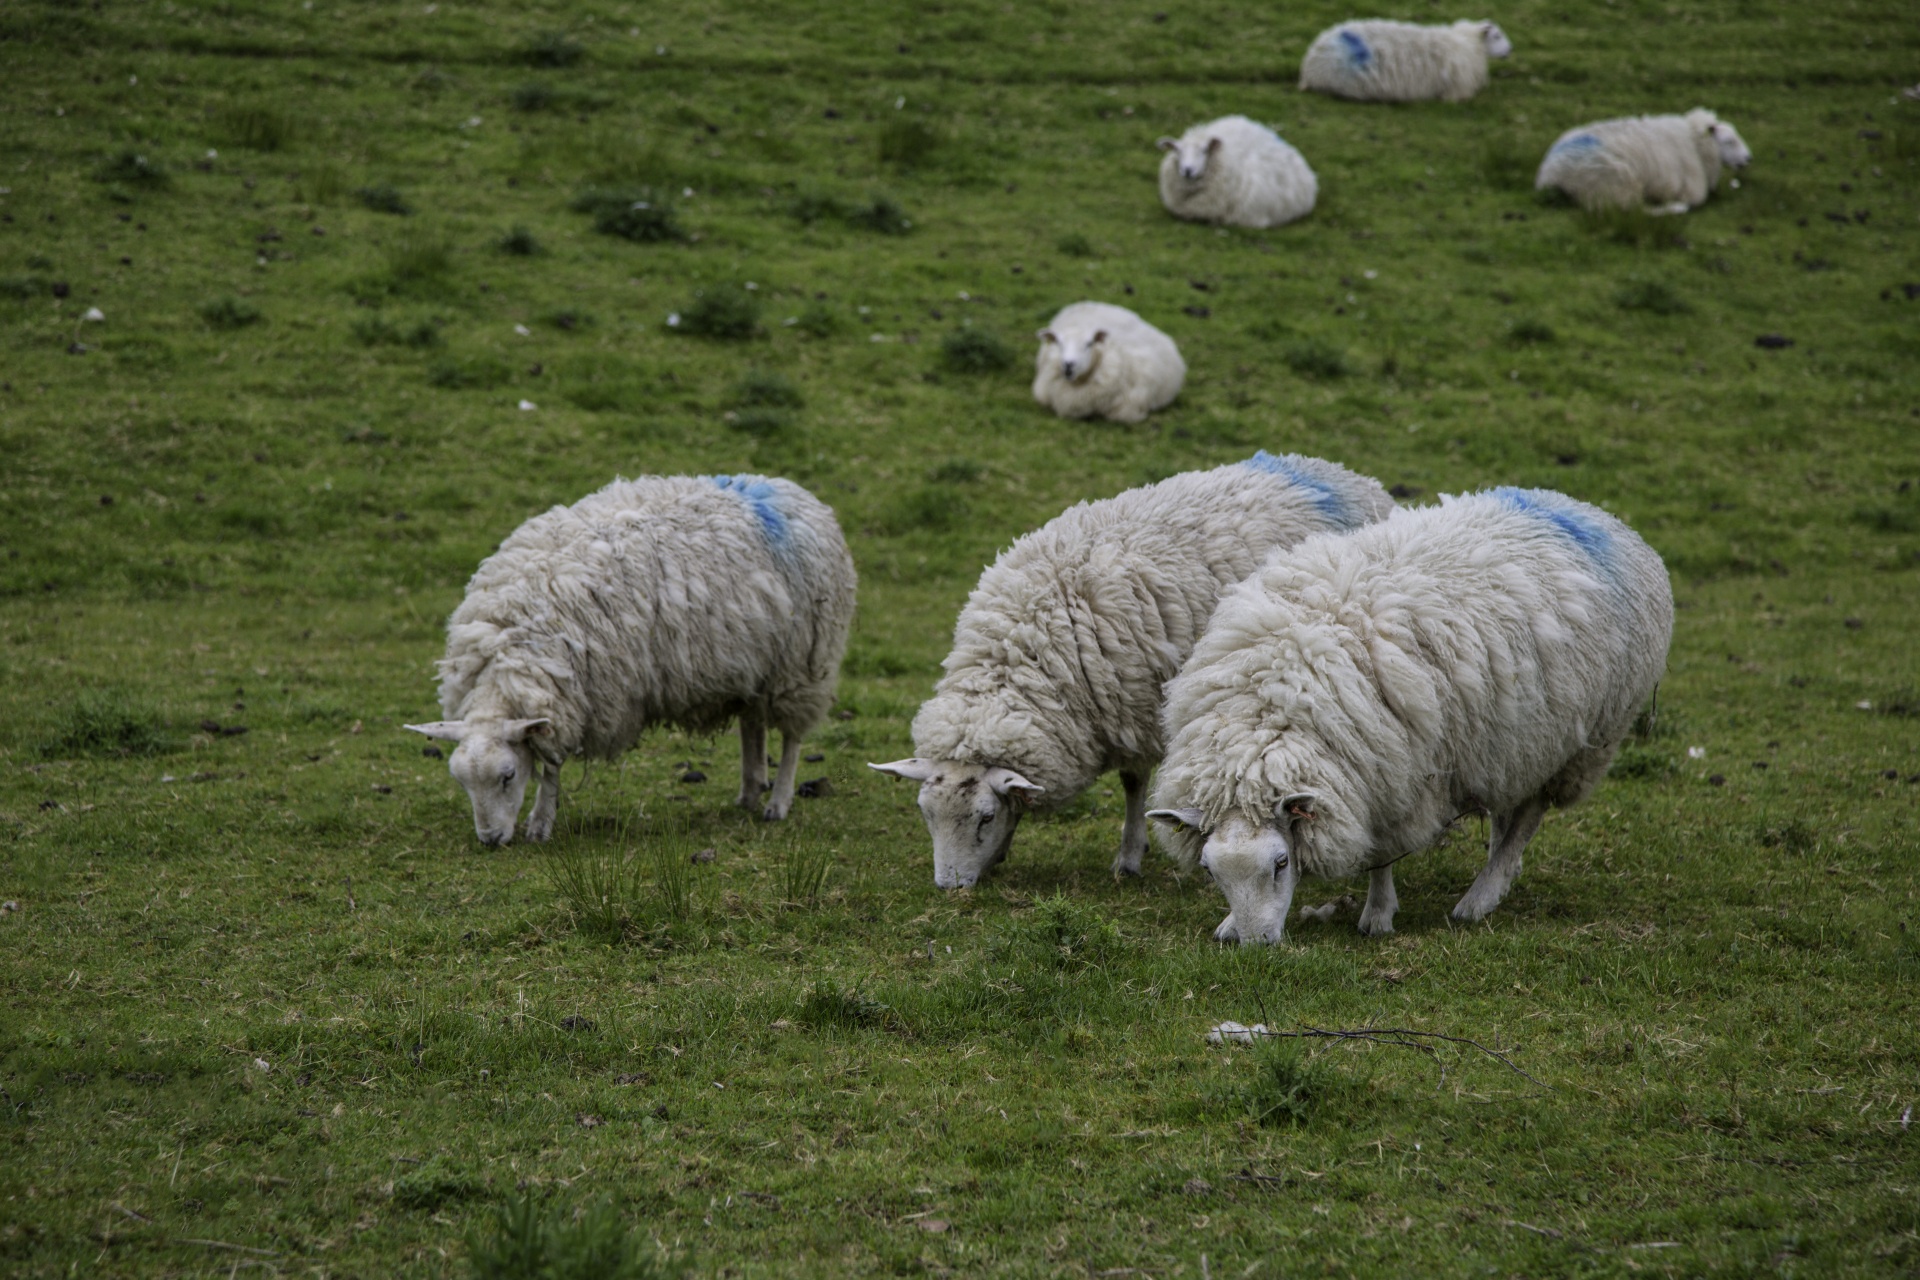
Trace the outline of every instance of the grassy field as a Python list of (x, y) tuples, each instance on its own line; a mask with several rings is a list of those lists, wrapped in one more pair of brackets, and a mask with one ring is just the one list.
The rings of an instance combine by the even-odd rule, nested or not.
[[(1517, 46), (1475, 103), (1374, 108), (1299, 95), (1298, 55), (1341, 6), (722, 4), (666, 13), (598, 5), (12, 0), (0, 22), (0, 1270), (10, 1275), (588, 1276), (618, 1269), (492, 1267), (498, 1206), (550, 1215), (559, 1241), (627, 1237), (640, 1263), (703, 1275), (1920, 1275), (1920, 917), (1920, 101), (1920, 29), (1895, 2), (1519, 0), (1494, 12)], [(1445, 918), (1480, 862), (1481, 823), (1401, 867), (1398, 934), (1359, 939), (1351, 910), (1268, 951), (1216, 948), (1217, 893), (1156, 863), (1141, 883), (1111, 883), (1118, 782), (1021, 831), (1012, 860), (974, 892), (938, 892), (911, 790), (862, 767), (904, 754), (961, 600), (995, 550), (1067, 505), (1264, 448), (1337, 458), (1415, 502), (1495, 483), (1551, 486), (1609, 507), (1667, 556), (1681, 610), (1658, 721), (1586, 807), (1549, 816), (1509, 902), (1471, 932)], [(477, 561), (525, 517), (626, 473), (747, 470), (793, 476), (836, 507), (863, 578), (839, 710), (813, 744), (831, 791), (772, 828), (729, 808), (735, 740), (656, 735), (618, 765), (569, 773), (555, 842), (481, 851), (463, 794), (400, 722), (432, 717), (441, 625)], [(1735, 122), (1756, 155), (1740, 182), (1685, 219), (1591, 218), (1533, 195), (1532, 168), (1566, 126), (1699, 104)], [(1138, 428), (1056, 421), (1026, 391), (1032, 330), (1085, 296), (1131, 305), (1179, 340), (1192, 371), (1180, 401)], [(1172, 222), (1157, 204), (1155, 138), (1229, 111), (1275, 122), (1321, 174), (1321, 207), (1300, 226), (1246, 234)], [(1422, 1052), (1363, 1039), (1209, 1047), (1223, 1018), (1289, 1029), (1399, 1027), (1476, 1041)]]

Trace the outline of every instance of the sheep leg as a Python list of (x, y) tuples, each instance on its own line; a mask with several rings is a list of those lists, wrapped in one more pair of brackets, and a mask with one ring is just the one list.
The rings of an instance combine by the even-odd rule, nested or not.
[(544, 842), (549, 839), (556, 820), (560, 791), (560, 769), (556, 766), (543, 761), (538, 764), (538, 781), (534, 804), (525, 826), (525, 839), (532, 843)]
[(802, 734), (781, 730), (782, 752), (770, 799), (762, 813), (763, 819), (769, 821), (783, 820), (788, 816), (794, 797)]
[(750, 812), (758, 811), (761, 805), (761, 797), (766, 787), (766, 726), (761, 712), (757, 708), (741, 712), (739, 720), (739, 734), (741, 742), (741, 789), (735, 803)]
[(1364, 935), (1381, 936), (1393, 932), (1393, 918), (1398, 906), (1397, 896), (1393, 882), (1391, 864), (1371, 870), (1368, 895), (1358, 922), (1359, 931)]
[(1507, 813), (1494, 815), (1491, 821), (1488, 861), (1467, 892), (1451, 911), (1452, 920), (1459, 923), (1474, 923), (1483, 918), (1501, 902), (1522, 868), (1522, 852), (1537, 830), (1546, 812), (1545, 799), (1535, 795)]
[(1111, 869), (1116, 878), (1123, 875), (1136, 876), (1142, 874), (1142, 861), (1148, 845), (1148, 826), (1146, 816), (1145, 775), (1123, 769), (1119, 774), (1125, 793), (1125, 814), (1120, 849)]

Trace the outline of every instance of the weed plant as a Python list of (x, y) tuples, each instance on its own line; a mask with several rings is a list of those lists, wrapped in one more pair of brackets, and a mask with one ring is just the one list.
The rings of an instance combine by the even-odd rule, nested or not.
[(259, 104), (229, 106), (218, 115), (218, 133), (227, 145), (260, 152), (278, 152), (288, 147), (295, 137), (296, 129), (293, 117), (275, 108)]
[(1011, 369), (1016, 361), (1011, 348), (990, 332), (968, 326), (952, 330), (942, 339), (941, 352), (944, 366), (952, 372), (973, 375), (1001, 373)]
[(522, 257), (536, 257), (542, 250), (540, 243), (528, 227), (516, 224), (496, 244), (501, 252), (511, 256)]
[(718, 285), (701, 290), (690, 304), (677, 313), (678, 321), (674, 326), (679, 332), (693, 336), (723, 341), (742, 341), (760, 334), (760, 304), (753, 294), (738, 286)]
[(137, 700), (126, 691), (115, 687), (83, 690), (61, 708), (55, 716), (48, 736), (39, 744), (39, 754), (48, 758), (133, 756), (150, 755), (169, 750), (172, 745), (155, 710)]
[(664, 193), (645, 186), (614, 189), (588, 188), (575, 197), (571, 207), (576, 211), (593, 215), (595, 231), (640, 243), (661, 243), (686, 239), (673, 203)]
[(258, 308), (231, 297), (223, 297), (200, 307), (200, 317), (210, 328), (221, 331), (232, 331), (262, 323), (264, 316)]
[(573, 1210), (561, 1203), (542, 1204), (536, 1193), (528, 1190), (495, 1206), (484, 1228), (473, 1233), (466, 1244), (469, 1273), (475, 1280), (652, 1280), (669, 1274), (641, 1233), (628, 1227), (611, 1205), (600, 1203)]
[(354, 193), (362, 206), (370, 211), (398, 216), (408, 216), (414, 212), (413, 208), (398, 189), (389, 184), (373, 184), (357, 188)]
[(535, 33), (521, 49), (521, 60), (528, 65), (543, 68), (568, 68), (579, 64), (585, 56), (585, 48), (567, 32), (550, 30)]

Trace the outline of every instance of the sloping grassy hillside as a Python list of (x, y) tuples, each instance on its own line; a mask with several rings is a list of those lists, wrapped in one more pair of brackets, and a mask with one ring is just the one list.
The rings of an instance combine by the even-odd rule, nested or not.
[[(0, 26), (0, 1264), (11, 1275), (461, 1275), (503, 1201), (560, 1214), (606, 1204), (649, 1256), (702, 1275), (1909, 1274), (1920, 1268), (1915, 1138), (1920, 655), (1920, 100), (1920, 34), (1900, 4), (1520, 2), (1494, 12), (1517, 48), (1473, 104), (1368, 107), (1299, 95), (1297, 59), (1338, 6), (730, 4), (667, 13), (596, 5), (14, 1)], [(996, 550), (1073, 502), (1260, 449), (1321, 454), (1378, 477), (1409, 503), (1491, 484), (1547, 485), (1609, 507), (1667, 556), (1681, 612), (1659, 716), (1587, 807), (1549, 816), (1511, 899), (1476, 931), (1446, 925), (1486, 838), (1472, 821), (1401, 874), (1398, 934), (1361, 940), (1350, 909), (1267, 952), (1215, 948), (1218, 894), (1154, 864), (1141, 884), (1111, 884), (1118, 782), (1021, 831), (1012, 860), (975, 892), (939, 893), (911, 791), (862, 767), (902, 755), (967, 589)], [(546, 848), (478, 849), (464, 796), (400, 723), (432, 716), (441, 624), (477, 561), (524, 518), (624, 473), (751, 470), (793, 476), (836, 507), (863, 577), (840, 709), (812, 745), (827, 792), (772, 829), (729, 808), (735, 742), (659, 735), (616, 766), (567, 774), (562, 833)], [(1537, 158), (1571, 124), (1713, 107), (1753, 146), (1753, 167), (1684, 219), (1592, 218), (1531, 192)], [(1082, 297), (1128, 304), (1177, 338), (1192, 370), (1181, 400), (1140, 427), (1054, 420), (1027, 393), (1032, 331)], [(1173, 223), (1157, 204), (1155, 138), (1232, 111), (1275, 123), (1320, 173), (1322, 204), (1302, 225), (1257, 234)], [(1401, 1027), (1478, 1041), (1527, 1073), (1449, 1040), (1433, 1056), (1364, 1039), (1209, 1047), (1221, 1019), (1289, 1028)]]

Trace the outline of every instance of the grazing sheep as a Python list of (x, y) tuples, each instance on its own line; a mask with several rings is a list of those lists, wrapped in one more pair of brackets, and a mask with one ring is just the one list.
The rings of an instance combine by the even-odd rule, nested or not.
[(1468, 19), (1447, 25), (1422, 25), (1386, 20), (1349, 21), (1323, 31), (1312, 43), (1302, 61), (1300, 88), (1363, 101), (1466, 101), (1488, 85), (1488, 58), (1504, 58), (1512, 52), (1511, 42), (1495, 23)]
[(1098, 416), (1125, 423), (1138, 422), (1175, 399), (1183, 386), (1186, 367), (1172, 339), (1130, 310), (1103, 303), (1083, 302), (1065, 306), (1037, 336), (1040, 341), (1033, 392), (1035, 399), (1063, 417), (1073, 419)]
[(1646, 207), (1653, 214), (1678, 214), (1703, 204), (1717, 185), (1723, 168), (1739, 169), (1750, 163), (1752, 154), (1731, 124), (1720, 121), (1712, 111), (1696, 109), (1684, 115), (1646, 116), (1598, 122), (1565, 132), (1548, 150), (1536, 177), (1536, 189), (1559, 187), (1586, 209)]
[(449, 766), (472, 800), (477, 836), (490, 847), (510, 841), (529, 777), (537, 762), (541, 780), (524, 837), (547, 840), (557, 815), (560, 765), (569, 756), (615, 759), (654, 724), (673, 724), (699, 734), (715, 731), (737, 716), (742, 747), (741, 807), (759, 809), (766, 778), (766, 729), (782, 732), (782, 758), (763, 817), (781, 820), (791, 808), (801, 740), (829, 709), (854, 607), (855, 570), (831, 510), (790, 481), (750, 475), (620, 479), (569, 507), (558, 506), (525, 522), (478, 568), (448, 625), (447, 653), (439, 664), (444, 721), (405, 727), (456, 744)]
[(1372, 874), (1359, 929), (1368, 934), (1390, 933), (1396, 908), (1391, 863), (1426, 847), (1460, 814), (1491, 814), (1489, 861), (1451, 914), (1457, 922), (1478, 922), (1502, 900), (1547, 806), (1576, 804), (1600, 780), (1663, 671), (1672, 626), (1672, 594), (1661, 558), (1623, 523), (1595, 508), (1550, 491), (1504, 488), (1407, 511), (1348, 535), (1314, 537), (1273, 556), (1222, 599), (1204, 636), (1166, 693), (1166, 756), (1150, 817), (1163, 823), (1176, 861), (1208, 870), (1232, 908), (1214, 936), (1248, 944), (1280, 941), (1298, 878)]
[(1162, 202), (1169, 212), (1182, 219), (1253, 228), (1273, 227), (1300, 219), (1313, 210), (1317, 195), (1317, 177), (1299, 152), (1270, 129), (1238, 114), (1191, 127), (1180, 138), (1162, 137), (1157, 144), (1167, 152), (1160, 169), (1159, 183)]
[(1260, 453), (1245, 462), (1176, 476), (1099, 502), (1082, 503), (1014, 543), (983, 575), (958, 619), (945, 674), (913, 723), (916, 757), (871, 767), (922, 784), (918, 801), (933, 838), (935, 883), (945, 889), (970, 885), (1006, 855), (1023, 809), (1065, 805), (1109, 769), (1119, 769), (1127, 810), (1114, 873), (1138, 875), (1147, 843), (1145, 784), (1161, 754), (1160, 691), (1199, 637), (1221, 591), (1253, 570), (1267, 553), (1320, 531), (1352, 529), (1385, 517), (1394, 504), (1378, 483), (1325, 460)]

